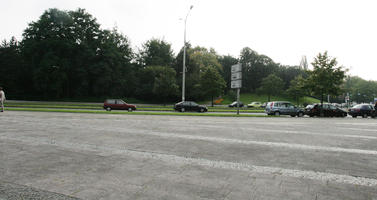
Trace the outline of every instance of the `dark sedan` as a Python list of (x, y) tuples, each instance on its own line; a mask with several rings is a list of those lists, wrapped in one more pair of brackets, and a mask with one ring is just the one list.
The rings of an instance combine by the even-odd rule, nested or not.
[(189, 111), (206, 112), (208, 111), (208, 108), (206, 106), (200, 105), (192, 101), (183, 101), (185, 102), (180, 102), (174, 105), (174, 110), (182, 112)]
[(308, 105), (305, 109), (305, 114), (311, 117), (317, 116), (324, 117), (345, 117), (347, 116), (347, 112), (337, 107), (330, 104), (323, 104), (321, 107), (321, 104), (314, 104), (312, 105)]
[(375, 118), (377, 114), (375, 109), (374, 109), (372, 105), (366, 104), (358, 104), (351, 108), (348, 113), (350, 115), (354, 118), (356, 118), (358, 116), (362, 116), (363, 118), (367, 118), (369, 116), (373, 118)]

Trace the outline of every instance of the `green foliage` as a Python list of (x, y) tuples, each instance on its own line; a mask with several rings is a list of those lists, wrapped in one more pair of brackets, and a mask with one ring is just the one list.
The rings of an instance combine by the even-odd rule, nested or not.
[(262, 79), (262, 83), (260, 88), (259, 89), (261, 92), (268, 95), (268, 101), (270, 101), (270, 96), (273, 95), (278, 95), (282, 93), (284, 87), (284, 83), (282, 79), (273, 74), (270, 75), (266, 77), (267, 78)]
[(221, 56), (218, 58), (219, 62), (223, 67), (223, 71), (222, 76), (224, 79), (227, 85), (226, 91), (230, 91), (231, 87), (231, 66), (236, 64), (238, 63), (238, 59), (233, 57), (229, 55), (225, 56)]
[(356, 76), (352, 77), (348, 76), (345, 80), (343, 87), (344, 92), (350, 94), (350, 102), (354, 101), (360, 103), (364, 102), (367, 103), (373, 102), (375, 100), (373, 99), (377, 97), (377, 81), (368, 81)]
[(322, 104), (325, 95), (331, 95), (335, 96), (341, 94), (341, 87), (344, 81), (345, 75), (345, 71), (340, 67), (336, 67), (337, 63), (336, 59), (334, 58), (331, 59), (327, 54), (327, 52), (323, 53), (323, 54), (319, 53), (312, 64), (314, 68), (312, 71), (308, 71), (308, 77), (306, 81), (306, 86), (313, 94), (321, 97), (321, 102)]
[(139, 87), (138, 94), (139, 98), (144, 99), (150, 99), (161, 100), (166, 101), (169, 96), (175, 98), (178, 92), (178, 86), (175, 78), (176, 74), (175, 70), (169, 67), (165, 66), (148, 66), (143, 69), (139, 71)]
[(121, 34), (115, 29), (111, 31), (105, 30), (101, 30), (99, 25), (93, 17), (82, 9), (67, 12), (56, 9), (48, 9), (40, 18), (37, 22), (32, 22), (23, 34), (24, 38), (22, 42), (22, 51), (32, 78), (29, 83), (33, 86), (32, 91), (38, 95), (48, 98), (55, 98), (85, 96), (99, 96), (130, 95), (134, 91), (133, 86), (133, 75), (131, 61), (133, 58), (132, 51), (127, 38)]
[(212, 101), (212, 107), (213, 105), (213, 100), (215, 96), (218, 96), (223, 94), (225, 87), (226, 89), (226, 84), (223, 78), (215, 67), (208, 66), (210, 67), (205, 68), (202, 73), (200, 82), (201, 86), (201, 91), (203, 92), (203, 96), (206, 97), (211, 97)]
[[(170, 43), (163, 40), (153, 39), (146, 41), (137, 55), (133, 52), (128, 38), (116, 29), (110, 30), (102, 30), (95, 18), (83, 9), (78, 9), (74, 11), (64, 11), (56, 9), (49, 9), (44, 12), (37, 21), (29, 23), (24, 32), (22, 41), (18, 42), (13, 38), (8, 41), (3, 41), (0, 47), (0, 85), (6, 90), (8, 98), (20, 99), (46, 100), (50, 99), (68, 100), (72, 99), (93, 100), (103, 99), (109, 97), (118, 97), (137, 98), (143, 101), (154, 102), (164, 101), (173, 102), (177, 100), (178, 88), (182, 83), (182, 76), (183, 48), (175, 58)], [(327, 53), (319, 55), (313, 63), (314, 70), (306, 72), (297, 66), (283, 66), (247, 47), (242, 49), (239, 58), (218, 55), (214, 49), (208, 49), (201, 47), (192, 47), (187, 43), (186, 70), (186, 98), (192, 100), (207, 100), (212, 97), (222, 95), (223, 91), (231, 91), (230, 86), (231, 65), (242, 63), (243, 68), (242, 93), (256, 92), (258, 88), (272, 98), (276, 91), (284, 91), (289, 88), (288, 93), (295, 99), (302, 95), (300, 89), (302, 85), (294, 81), (295, 77), (301, 76), (306, 79), (305, 86), (311, 90), (303, 93), (321, 96), (329, 94), (335, 96), (340, 95), (342, 91), (351, 93), (351, 100), (359, 102), (371, 102), (377, 94), (377, 81), (366, 81), (357, 77), (349, 77), (343, 85), (344, 70), (337, 68), (335, 59), (328, 58)], [(270, 91), (268, 82), (263, 80), (273, 73), (283, 81), (276, 85), (282, 87), (275, 91)], [(163, 66), (152, 70), (153, 66)]]
[(300, 75), (290, 81), (290, 86), (287, 91), (288, 94), (292, 97), (296, 99), (297, 103), (297, 105), (299, 105), (299, 101), (300, 97), (304, 96), (306, 92), (305, 91), (305, 79), (301, 76)]
[(163, 40), (155, 39), (151, 39), (146, 42), (143, 46), (142, 50), (140, 51), (138, 59), (141, 66), (173, 66), (174, 59), (174, 55), (170, 44)]

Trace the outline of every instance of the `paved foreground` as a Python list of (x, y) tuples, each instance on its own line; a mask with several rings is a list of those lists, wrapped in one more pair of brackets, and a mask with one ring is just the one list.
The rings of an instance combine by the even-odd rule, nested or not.
[(6, 112), (0, 114), (0, 200), (9, 199), (188, 199), (324, 199), (362, 199), (377, 200), (377, 119), (357, 119), (281, 118), (242, 118), (115, 115), (21, 112)]

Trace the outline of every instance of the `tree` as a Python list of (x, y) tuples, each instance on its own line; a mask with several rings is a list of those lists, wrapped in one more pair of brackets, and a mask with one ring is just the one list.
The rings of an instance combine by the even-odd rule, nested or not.
[(297, 103), (297, 105), (299, 105), (299, 101), (300, 97), (304, 96), (305, 92), (305, 79), (300, 75), (296, 77), (294, 77), (296, 78), (290, 81), (290, 86), (287, 91), (287, 93), (296, 99)]
[(225, 56), (222, 56), (218, 59), (220, 64), (222, 65), (224, 70), (223, 71), (222, 75), (225, 81), (226, 81), (227, 87), (227, 91), (231, 89), (231, 66), (237, 64), (239, 62), (238, 59), (235, 58), (229, 55)]
[(142, 45), (142, 49), (140, 50), (139, 55), (138, 61), (141, 66), (168, 66), (172, 67), (173, 66), (174, 56), (173, 51), (171, 48), (171, 44), (170, 44), (163, 40), (155, 39), (151, 39)]
[(324, 96), (326, 94), (335, 96), (341, 94), (341, 87), (344, 81), (345, 75), (345, 70), (341, 67), (337, 67), (337, 62), (335, 58), (330, 58), (326, 52), (322, 53), (324, 54), (319, 53), (312, 63), (314, 68), (312, 71), (308, 71), (308, 77), (306, 83), (307, 88), (315, 95), (320, 96), (321, 100), (321, 104), (323, 104)]
[(261, 88), (260, 86), (259, 90), (268, 95), (268, 101), (270, 101), (271, 94), (272, 95), (276, 95), (280, 94), (283, 89), (284, 85), (283, 87), (284, 83), (283, 80), (277, 76), (273, 74), (271, 74), (265, 78), (262, 79)]
[(27, 82), (28, 78), (27, 73), (23, 73), (24, 66), (23, 59), (21, 55), (19, 42), (13, 36), (8, 43), (5, 39), (0, 45), (0, 84), (7, 92), (9, 90), (8, 97), (14, 97), (21, 98), (23, 97), (18, 95), (24, 94), (26, 88), (28, 83)]
[(203, 96), (210, 97), (211, 97), (212, 106), (213, 108), (213, 104), (214, 96), (216, 96), (221, 95), (226, 87), (226, 83), (223, 78), (218, 71), (218, 70), (213, 67), (207, 67), (201, 76), (201, 80), (200, 82), (201, 86), (201, 90), (203, 94)]
[(271, 74), (275, 73), (279, 67), (279, 64), (274, 63), (272, 59), (264, 55), (260, 55), (255, 51), (247, 47), (241, 50), (240, 61), (242, 64), (242, 80), (243, 86), (242, 90), (248, 92), (255, 92), (257, 88), (261, 86), (262, 79), (266, 77)]
[(139, 77), (139, 88), (137, 92), (138, 97), (142, 99), (148, 99), (163, 100), (165, 104), (168, 97), (176, 97), (178, 90), (178, 86), (176, 82), (175, 76), (176, 74), (175, 70), (170, 67), (166, 66), (148, 66), (140, 70), (138, 75)]
[[(209, 50), (203, 47), (199, 47), (192, 48), (189, 44), (187, 49), (186, 64), (187, 69), (186, 74), (186, 81), (185, 86), (186, 90), (186, 99), (202, 100), (204, 96), (203, 95), (201, 83), (201, 77), (207, 68), (211, 67), (217, 70), (220, 75), (223, 71), (223, 66), (219, 63), (218, 59), (219, 57), (213, 49)], [(176, 59), (176, 66), (177, 72), (182, 72), (182, 67), (183, 55), (181, 50)], [(178, 76), (178, 80), (182, 80), (182, 76)]]
[(176, 73), (174, 69), (170, 67), (164, 66), (166, 67), (155, 67), (156, 69), (156, 74), (154, 82), (153, 90), (154, 96), (162, 98), (162, 99), (164, 103), (165, 104), (168, 97), (174, 97), (177, 95), (178, 91), (178, 86), (176, 83), (176, 78), (175, 80)]
[(131, 61), (134, 57), (128, 39), (123, 35), (118, 33), (116, 29), (111, 31), (107, 30), (101, 30), (99, 25), (94, 18), (83, 9), (68, 12), (55, 9), (50, 9), (45, 11), (37, 22), (30, 23), (23, 34), (24, 38), (22, 41), (21, 49), (29, 74), (32, 78), (28, 85), (32, 85), (31, 93), (48, 98), (63, 98), (93, 96), (99, 97), (112, 96), (119, 96), (130, 94), (134, 91), (133, 84), (134, 75), (132, 71)]

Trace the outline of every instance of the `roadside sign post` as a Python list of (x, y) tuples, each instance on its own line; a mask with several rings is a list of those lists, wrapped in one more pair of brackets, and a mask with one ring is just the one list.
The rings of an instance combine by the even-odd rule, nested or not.
[(239, 115), (239, 103), (240, 93), (240, 89), (242, 86), (242, 67), (241, 63), (238, 63), (240, 64), (232, 65), (231, 70), (231, 88), (233, 89), (237, 89), (237, 115)]

